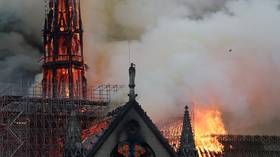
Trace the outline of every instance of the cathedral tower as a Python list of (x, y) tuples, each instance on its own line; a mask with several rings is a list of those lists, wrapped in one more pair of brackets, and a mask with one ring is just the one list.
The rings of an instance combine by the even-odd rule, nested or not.
[(43, 93), (44, 97), (49, 98), (86, 98), (87, 84), (85, 76), (85, 67), (83, 55), (83, 35), (81, 14), (80, 7), (80, 0), (49, 0), (48, 5), (48, 9), (43, 32), (44, 42), (43, 72), (43, 81), (42, 79)]

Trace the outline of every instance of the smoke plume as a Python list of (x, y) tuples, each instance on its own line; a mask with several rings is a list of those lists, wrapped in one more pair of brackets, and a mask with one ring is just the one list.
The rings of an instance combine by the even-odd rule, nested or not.
[(109, 0), (97, 1), (84, 0), (83, 7), (85, 34), (85, 46), (87, 62), (91, 68), (88, 73), (91, 83), (118, 83), (127, 84), (127, 70), (130, 61), (137, 64), (137, 88), (140, 102), (151, 115), (156, 119), (166, 118), (170, 115), (182, 113), (183, 105), (196, 100), (202, 104), (216, 104), (223, 111), (223, 118), (228, 131), (232, 133), (261, 134), (280, 134), (278, 125), (280, 118), (278, 112), (280, 108), (280, 99), (278, 95), (280, 88), (279, 80), (280, 76), (280, 57), (279, 48), (280, 32), (279, 27), (280, 23), (279, 0), (266, 1), (260, 0), (238, 0), (232, 1), (218, 0)]
[(0, 82), (13, 82), (29, 80), (33, 80), (35, 75), (40, 72), (40, 67), (39, 62), (41, 46), (41, 31), (44, 12), (44, 6), (42, 2), (37, 0), (8, 0), (1, 0), (0, 3), (0, 68)]
[[(280, 117), (278, 113), (280, 109), (280, 86), (279, 82), (280, 76), (280, 55), (279, 51), (280, 31), (280, 23), (279, 0), (144, 0), (81, 0), (84, 26), (84, 45), (86, 62), (90, 68), (87, 72), (88, 81), (93, 85), (104, 83), (128, 84), (128, 62), (134, 62), (137, 66), (136, 88), (139, 95), (138, 99), (141, 104), (155, 120), (166, 118), (175, 114), (182, 114), (183, 106), (193, 101), (197, 101), (205, 105), (215, 103), (221, 109), (225, 125), (230, 133), (259, 134), (280, 134)], [(40, 0), (0, 0), (0, 63), (1, 67), (0, 72), (1, 76), (0, 81), (7, 80), (16, 80), (20, 77), (32, 77), (40, 71), (38, 60), (40, 56), (41, 36), (41, 29), (43, 24), (44, 2)]]

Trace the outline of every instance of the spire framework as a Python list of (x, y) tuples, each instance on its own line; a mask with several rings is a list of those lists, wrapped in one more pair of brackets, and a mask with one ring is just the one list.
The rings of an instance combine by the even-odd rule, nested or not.
[(42, 83), (44, 96), (48, 98), (82, 98), (86, 97), (87, 85), (85, 74), (85, 67), (83, 55), (83, 35), (81, 15), (80, 6), (80, 0), (49, 0), (48, 7), (48, 12), (45, 19), (45, 23), (43, 32), (44, 46), (44, 55), (42, 59), (43, 67), (43, 79)]

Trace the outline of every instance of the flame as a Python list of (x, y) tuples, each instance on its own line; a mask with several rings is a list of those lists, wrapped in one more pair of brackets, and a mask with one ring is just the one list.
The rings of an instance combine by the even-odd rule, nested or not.
[[(218, 106), (221, 106), (217, 103), (205, 104), (196, 102), (192, 104), (193, 109), (194, 107), (192, 118), (192, 125), (194, 132), (195, 143), (200, 157), (204, 157), (206, 152), (211, 152), (219, 154), (223, 152), (224, 147), (218, 140), (214, 135), (220, 134), (218, 135), (228, 134), (224, 126), (222, 119), (222, 115)], [(172, 118), (158, 124), (159, 127), (164, 136), (166, 137), (170, 144), (175, 150), (179, 150), (180, 140), (181, 134), (183, 126), (183, 117), (175, 117), (177, 118)], [(204, 153), (199, 152), (203, 151)]]
[(181, 138), (181, 134), (183, 126), (183, 118), (181, 117), (175, 117), (177, 118), (172, 118), (167, 120), (167, 121), (160, 122), (158, 125), (162, 133), (167, 139), (170, 145), (176, 150), (178, 150), (180, 145), (179, 139)]
[(89, 137), (91, 136), (98, 135), (104, 131), (104, 129), (106, 129), (108, 127), (109, 123), (111, 120), (108, 118), (104, 118), (106, 119), (101, 119), (103, 120), (93, 122), (88, 129), (84, 129), (82, 132), (82, 139), (85, 140)]
[(193, 125), (195, 137), (195, 141), (197, 148), (203, 149), (209, 151), (219, 153), (223, 152), (224, 147), (223, 146), (214, 135), (213, 137), (212, 135), (222, 134), (222, 135), (227, 133), (222, 120), (222, 115), (217, 106), (215, 105), (210, 107), (203, 105), (199, 104), (195, 104), (196, 106), (194, 112), (195, 115), (194, 120), (194, 127)]

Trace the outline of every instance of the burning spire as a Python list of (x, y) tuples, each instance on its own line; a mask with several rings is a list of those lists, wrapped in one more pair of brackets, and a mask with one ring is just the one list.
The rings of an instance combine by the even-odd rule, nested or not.
[(182, 129), (180, 145), (179, 150), (179, 157), (198, 157), (198, 154), (196, 148), (193, 134), (192, 129), (190, 116), (189, 115), (188, 106), (186, 106), (185, 109), (184, 117), (183, 122), (183, 129)]
[(80, 6), (80, 0), (49, 0), (49, 10), (46, 17), (45, 21), (44, 32), (44, 46), (43, 69), (43, 79), (42, 83), (43, 87), (43, 93), (45, 97), (81, 98), (86, 97), (86, 93), (87, 85), (85, 75), (85, 67), (83, 55), (83, 36), (81, 15)]

